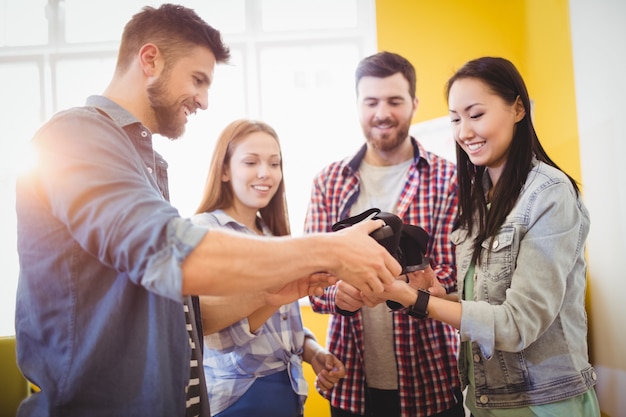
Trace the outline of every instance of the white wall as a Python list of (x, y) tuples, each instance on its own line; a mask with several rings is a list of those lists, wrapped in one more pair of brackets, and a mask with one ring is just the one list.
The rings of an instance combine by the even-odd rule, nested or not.
[(586, 203), (591, 215), (591, 226), (588, 244), (590, 291), (590, 329), (591, 359), (599, 374), (597, 391), (602, 411), (610, 417), (626, 416), (626, 332), (622, 331), (626, 314), (626, 273), (624, 268), (626, 257), (626, 170), (623, 159), (626, 152), (626, 131), (623, 124), (626, 93), (626, 49), (623, 44), (626, 34), (626, 2), (622, 0), (570, 0), (570, 7), (578, 122), (580, 141), (583, 190)]

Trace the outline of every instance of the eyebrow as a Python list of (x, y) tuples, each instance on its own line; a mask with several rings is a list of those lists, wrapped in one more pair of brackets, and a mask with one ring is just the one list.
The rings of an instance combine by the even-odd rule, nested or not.
[(205, 73), (200, 71), (196, 71), (193, 73), (205, 83), (210, 86), (212, 82), (212, 79)]
[[(461, 109), (465, 112), (466, 112), (470, 110), (475, 106), (483, 104), (479, 102), (475, 102), (477, 103), (473, 103), (467, 106), (463, 109)], [(452, 109), (449, 109), (449, 112), (455, 113), (459, 113), (458, 112)]]
[[(261, 156), (261, 154), (260, 153), (252, 152), (246, 152), (248, 153), (244, 153), (243, 156)], [(276, 157), (280, 158), (281, 156), (278, 152), (277, 154), (272, 154), (268, 156), (271, 158)]]
[(398, 100), (405, 100), (404, 96), (400, 95), (395, 95), (391, 96), (380, 97), (376, 96), (369, 96), (363, 97), (363, 101), (374, 100), (379, 101)]

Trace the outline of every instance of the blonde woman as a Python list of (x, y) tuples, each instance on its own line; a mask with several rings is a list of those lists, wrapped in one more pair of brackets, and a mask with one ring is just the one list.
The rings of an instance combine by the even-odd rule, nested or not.
[[(296, 417), (302, 415), (308, 388), (303, 375), (302, 361), (310, 362), (317, 376), (316, 384), (319, 390), (328, 390), (346, 374), (342, 363), (318, 344), (313, 334), (302, 326), (298, 298), (308, 294), (308, 288), (292, 284), (271, 293), (251, 293), (235, 298), (202, 298), (202, 313), (205, 332), (204, 347), (204, 367), (212, 415), (221, 417), (251, 415), (273, 417)], [(282, 169), (282, 156), (277, 134), (270, 126), (262, 122), (242, 119), (230, 123), (221, 134), (216, 144), (207, 180), (205, 191), (193, 222), (211, 228), (221, 228), (258, 236), (285, 236), (290, 234)]]

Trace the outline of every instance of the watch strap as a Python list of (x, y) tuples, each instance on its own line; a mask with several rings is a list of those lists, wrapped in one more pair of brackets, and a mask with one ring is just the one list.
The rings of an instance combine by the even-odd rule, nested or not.
[(407, 314), (408, 314), (419, 319), (424, 319), (428, 317), (428, 313), (427, 308), (430, 296), (430, 294), (427, 290), (419, 289), (417, 295), (417, 299), (414, 305), (410, 306), (407, 310)]

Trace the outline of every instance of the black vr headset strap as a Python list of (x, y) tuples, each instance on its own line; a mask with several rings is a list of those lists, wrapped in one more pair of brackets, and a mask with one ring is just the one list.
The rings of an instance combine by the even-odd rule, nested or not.
[(373, 217), (381, 212), (381, 210), (377, 208), (371, 208), (357, 215), (350, 217), (344, 219), (332, 225), (332, 231), (337, 231), (360, 222), (368, 218)]

